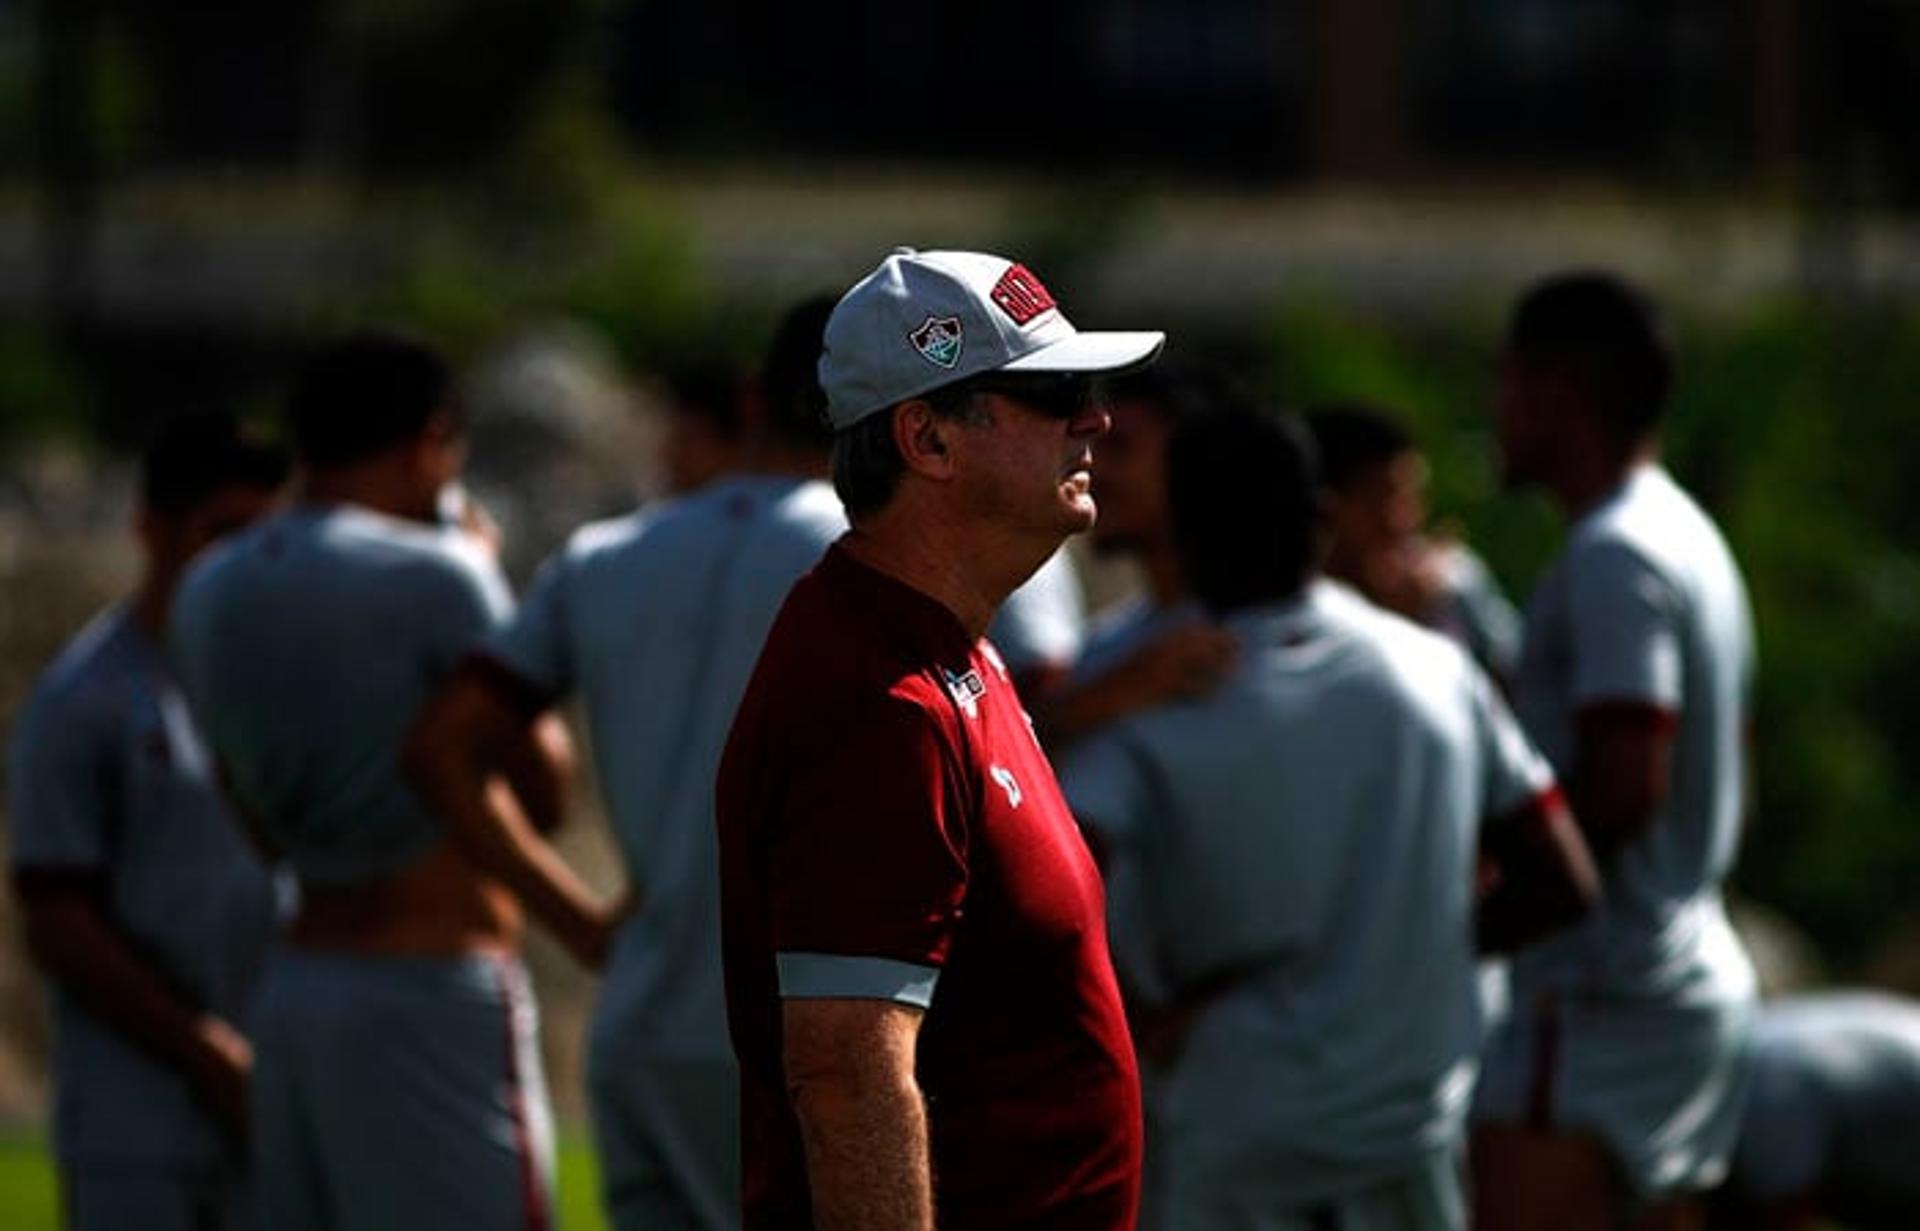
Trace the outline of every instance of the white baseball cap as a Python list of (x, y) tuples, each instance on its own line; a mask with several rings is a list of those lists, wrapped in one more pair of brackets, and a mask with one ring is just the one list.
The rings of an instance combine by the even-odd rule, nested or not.
[(900, 247), (841, 299), (827, 322), (818, 373), (828, 401), (828, 421), (835, 430), (847, 428), (875, 412), (949, 384), (989, 371), (1099, 374), (1122, 371), (1150, 363), (1164, 346), (1164, 332), (1081, 332), (1072, 325), (1036, 276), (1019, 263), (991, 254), (955, 251), (920, 252)]

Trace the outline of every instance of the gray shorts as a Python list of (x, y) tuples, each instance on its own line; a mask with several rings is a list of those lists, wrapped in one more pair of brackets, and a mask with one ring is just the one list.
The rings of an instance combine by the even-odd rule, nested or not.
[(740, 1225), (739, 1094), (736, 1065), (731, 1056), (676, 1056), (619, 1054), (616, 1047), (596, 1049), (589, 1060), (588, 1085), (604, 1203), (613, 1231), (731, 1231)]
[(1485, 1052), (1474, 1115), (1481, 1122), (1591, 1135), (1604, 1143), (1636, 1197), (1650, 1201), (1708, 1189), (1724, 1180), (1739, 1130), (1746, 1078), (1745, 1058), (1752, 1006), (1744, 999), (1702, 1005), (1547, 995), (1528, 1005), (1516, 1004)]
[(497, 957), (432, 958), (325, 953), (282, 947), (269, 962), (256, 1017), (253, 1098), (256, 1191), (267, 1231), (531, 1231), (552, 1226), (552, 1122), (538, 1056), (534, 1005), (519, 962)]
[(79, 1164), (63, 1164), (59, 1170), (66, 1231), (125, 1231), (128, 1227), (147, 1231), (250, 1231), (255, 1226), (246, 1188), (235, 1169), (225, 1166), (200, 1166), (147, 1163), (90, 1162)]
[(1246, 1184), (1218, 1184), (1202, 1190), (1188, 1189), (1175, 1178), (1163, 1191), (1159, 1226), (1174, 1231), (1466, 1231), (1467, 1214), (1457, 1155), (1446, 1151), (1421, 1160), (1407, 1169), (1336, 1196), (1302, 1206), (1285, 1204), (1282, 1196), (1251, 1176)]

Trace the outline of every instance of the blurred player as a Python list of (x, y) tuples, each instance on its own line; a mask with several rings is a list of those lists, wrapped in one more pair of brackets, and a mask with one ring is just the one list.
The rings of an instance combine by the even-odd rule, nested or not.
[(727, 1036), (721, 972), (712, 784), (728, 726), (785, 592), (847, 526), (839, 501), (828, 484), (824, 400), (814, 372), (832, 299), (809, 301), (790, 314), (774, 340), (759, 382), (760, 419), (741, 468), (676, 501), (581, 530), (541, 572), (520, 611), (476, 662), (445, 688), (420, 724), (422, 787), (447, 810), (476, 807), (495, 768), (491, 754), (573, 693), (583, 698), (602, 788), (620, 845), (635, 908), (618, 934), (591, 1028), (588, 1075), (603, 1188), (611, 1222), (622, 1231), (718, 1231), (738, 1225), (739, 1157), (738, 1084)]
[(144, 570), (134, 594), (96, 617), (47, 669), (17, 722), (9, 770), (13, 874), (30, 954), (54, 985), (55, 1140), (68, 1226), (76, 1231), (133, 1227), (188, 1231), (243, 1226), (247, 1087), (252, 1063), (245, 1015), (275, 920), (270, 876), (221, 800), (206, 752), (160, 646), (176, 584), (188, 563), (205, 545), (263, 515), (287, 478), (282, 454), (242, 436), (230, 419), (207, 417), (176, 425), (157, 439), (144, 458), (137, 523)]
[(1520, 618), (1479, 557), (1459, 541), (1427, 534), (1427, 464), (1404, 427), (1383, 411), (1360, 405), (1336, 405), (1313, 410), (1305, 416), (1321, 461), (1328, 508), (1327, 576), (1351, 586), (1377, 604), (1446, 635), (1462, 645), (1498, 682), (1511, 681), (1517, 662), (1521, 631)]
[(266, 848), (282, 855), (301, 879), (301, 909), (268, 964), (258, 1014), (253, 1110), (258, 1181), (268, 1223), (276, 1230), (347, 1227), (523, 1228), (545, 1219), (550, 1190), (550, 1125), (534, 1036), (534, 1009), (517, 956), (523, 901), (582, 962), (596, 966), (607, 944), (608, 918), (535, 831), (559, 819), (559, 737), (532, 731), (504, 753), (481, 810), (435, 815), (402, 779), (403, 737), (428, 694), (511, 610), (506, 585), (488, 551), (463, 532), (438, 525), (438, 493), (458, 475), (464, 454), (463, 418), (445, 363), (429, 349), (399, 338), (366, 333), (327, 346), (304, 367), (290, 397), (290, 425), (304, 480), (303, 502), (211, 552), (184, 583), (170, 626), (181, 682), (221, 762), (232, 796)]
[(1047, 560), (1030, 579), (1011, 594), (997, 612), (988, 632), (1023, 697), (1034, 697), (1065, 677), (1080, 655), (1085, 634), (1085, 605), (1078, 573), (1068, 550), (1063, 547)]
[(1526, 742), (1485, 677), (1455, 645), (1316, 580), (1321, 504), (1308, 439), (1296, 421), (1233, 411), (1182, 424), (1169, 447), (1169, 491), (1184, 575), (1195, 596), (1241, 641), (1237, 668), (1215, 693), (1127, 718), (1075, 748), (1062, 777), (1077, 816), (1106, 840), (1115, 958), (1139, 1008), (1136, 1035), (1155, 1074), (1147, 1225), (1177, 1231), (1316, 1228), (1447, 1229), (1467, 1226), (1456, 1162), (1480, 1045), (1474, 977), (1475, 948), (1509, 949), (1577, 919), (1597, 893), (1597, 879), (1547, 766)]
[(1714, 1198), (1714, 1225), (1730, 1231), (1816, 1231), (1830, 1222), (1860, 1231), (1897, 1231), (1920, 1226), (1920, 1052), (1920, 1003), (1881, 992), (1830, 992), (1796, 996), (1763, 1005), (1755, 1019), (1748, 1094), (1728, 1185)]
[(1152, 360), (1163, 335), (1078, 333), (1030, 270), (986, 253), (897, 251), (839, 301), (829, 321), (820, 371), (834, 428), (833, 477), (853, 527), (793, 589), (770, 633), (729, 737), (717, 785), (728, 1011), (742, 1079), (745, 1226), (751, 1230), (876, 1228), (950, 1231), (1013, 1227), (1121, 1231), (1133, 1225), (1139, 1181), (1139, 1100), (1134, 1061), (1102, 931), (1100, 882), (1004, 667), (983, 636), (999, 603), (1093, 515), (1090, 442), (1106, 427), (1089, 376)]
[(747, 426), (744, 421), (740, 380), (731, 365), (719, 362), (692, 364), (668, 374), (665, 381), (669, 398), (660, 448), (668, 494), (682, 495), (699, 490), (716, 479), (741, 470), (747, 446)]
[(1101, 514), (1088, 538), (1096, 556), (1135, 561), (1144, 581), (1144, 593), (1099, 615), (1068, 677), (1028, 698), (1037, 725), (1050, 747), (1059, 750), (1091, 731), (1139, 709), (1179, 697), (1202, 695), (1219, 681), (1232, 662), (1233, 636), (1213, 624), (1189, 597), (1174, 545), (1166, 498), (1165, 453), (1168, 436), (1183, 421), (1236, 403), (1224, 383), (1199, 368), (1163, 364), (1107, 380), (1104, 391), (1112, 427), (1098, 442), (1095, 490)]
[(1655, 308), (1637, 291), (1609, 275), (1577, 273), (1542, 281), (1522, 298), (1509, 324), (1496, 411), (1509, 482), (1540, 484), (1572, 522), (1565, 545), (1529, 604), (1515, 711), (1559, 772), (1606, 881), (1605, 904), (1589, 923), (1513, 960), (1511, 1017), (1487, 1050), (1474, 1148), (1477, 1210), (1486, 1229), (1695, 1226), (1695, 1194), (1722, 1180), (1738, 1126), (1740, 1076), (1756, 978), (1722, 908), (1720, 885), (1734, 858), (1741, 815), (1753, 638), (1744, 581), (1717, 528), (1658, 463), (1660, 426), (1671, 377), (1671, 353)]

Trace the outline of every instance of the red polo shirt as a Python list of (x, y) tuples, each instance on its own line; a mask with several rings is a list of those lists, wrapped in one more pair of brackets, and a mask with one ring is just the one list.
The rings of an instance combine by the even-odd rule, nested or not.
[(884, 997), (928, 1007), (918, 1044), (917, 1079), (927, 1100), (937, 1223), (945, 1231), (1003, 1228), (1116, 1231), (1134, 1226), (1142, 1146), (1138, 1075), (1105, 940), (1103, 894), (1098, 875), (998, 656), (933, 598), (855, 561), (839, 544), (794, 588), (773, 628), (733, 726), (717, 783), (726, 984), (732, 1033), (742, 1072), (745, 1231), (791, 1231), (812, 1226), (802, 1140), (782, 1077), (782, 996)]

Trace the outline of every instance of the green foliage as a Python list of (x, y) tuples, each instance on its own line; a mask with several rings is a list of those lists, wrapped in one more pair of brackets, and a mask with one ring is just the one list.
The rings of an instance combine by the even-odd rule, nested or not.
[[(28, 1135), (0, 1135), (0, 1226), (10, 1231), (55, 1231), (59, 1226), (58, 1184), (46, 1142)], [(607, 1225), (599, 1199), (597, 1162), (586, 1139), (575, 1135), (563, 1136), (559, 1146), (556, 1202), (559, 1226), (568, 1231), (602, 1231)]]
[(568, 317), (594, 327), (628, 362), (649, 367), (701, 337), (713, 317), (706, 284), (681, 223), (638, 185), (628, 182), (603, 192), (592, 217), (570, 220), (564, 228), (508, 223), (490, 211), (445, 211), (430, 219), (418, 218), (394, 246), (400, 255), (387, 274), (362, 295), (326, 306), (315, 323), (322, 331), (373, 320), (417, 330), (463, 360), (477, 357), (530, 321)]
[(64, 352), (39, 330), (22, 326), (0, 326), (0, 460), (6, 460), (37, 441), (58, 440), (71, 444), (86, 444), (91, 423), (91, 405), (86, 386)]
[[(1668, 464), (1720, 521), (1748, 576), (1761, 644), (1754, 735), (1755, 801), (1737, 887), (1793, 917), (1842, 966), (1862, 963), (1908, 905), (1920, 869), (1920, 834), (1910, 801), (1920, 796), (1920, 764), (1902, 753), (1920, 745), (1920, 586), (1920, 504), (1908, 492), (1920, 465), (1920, 422), (1909, 402), (1920, 381), (1920, 315), (1899, 305), (1871, 305), (1848, 312), (1805, 303), (1757, 305), (1734, 317), (1691, 316), (1683, 322), (1681, 376), (1668, 433)], [(1436, 513), (1458, 524), (1515, 594), (1524, 596), (1557, 544), (1561, 528), (1542, 502), (1499, 491), (1487, 409), (1499, 321), (1488, 313), (1394, 322), (1326, 301), (1294, 303), (1275, 315), (1263, 392), (1295, 407), (1331, 400), (1370, 400), (1400, 413), (1415, 430), (1433, 462)]]

